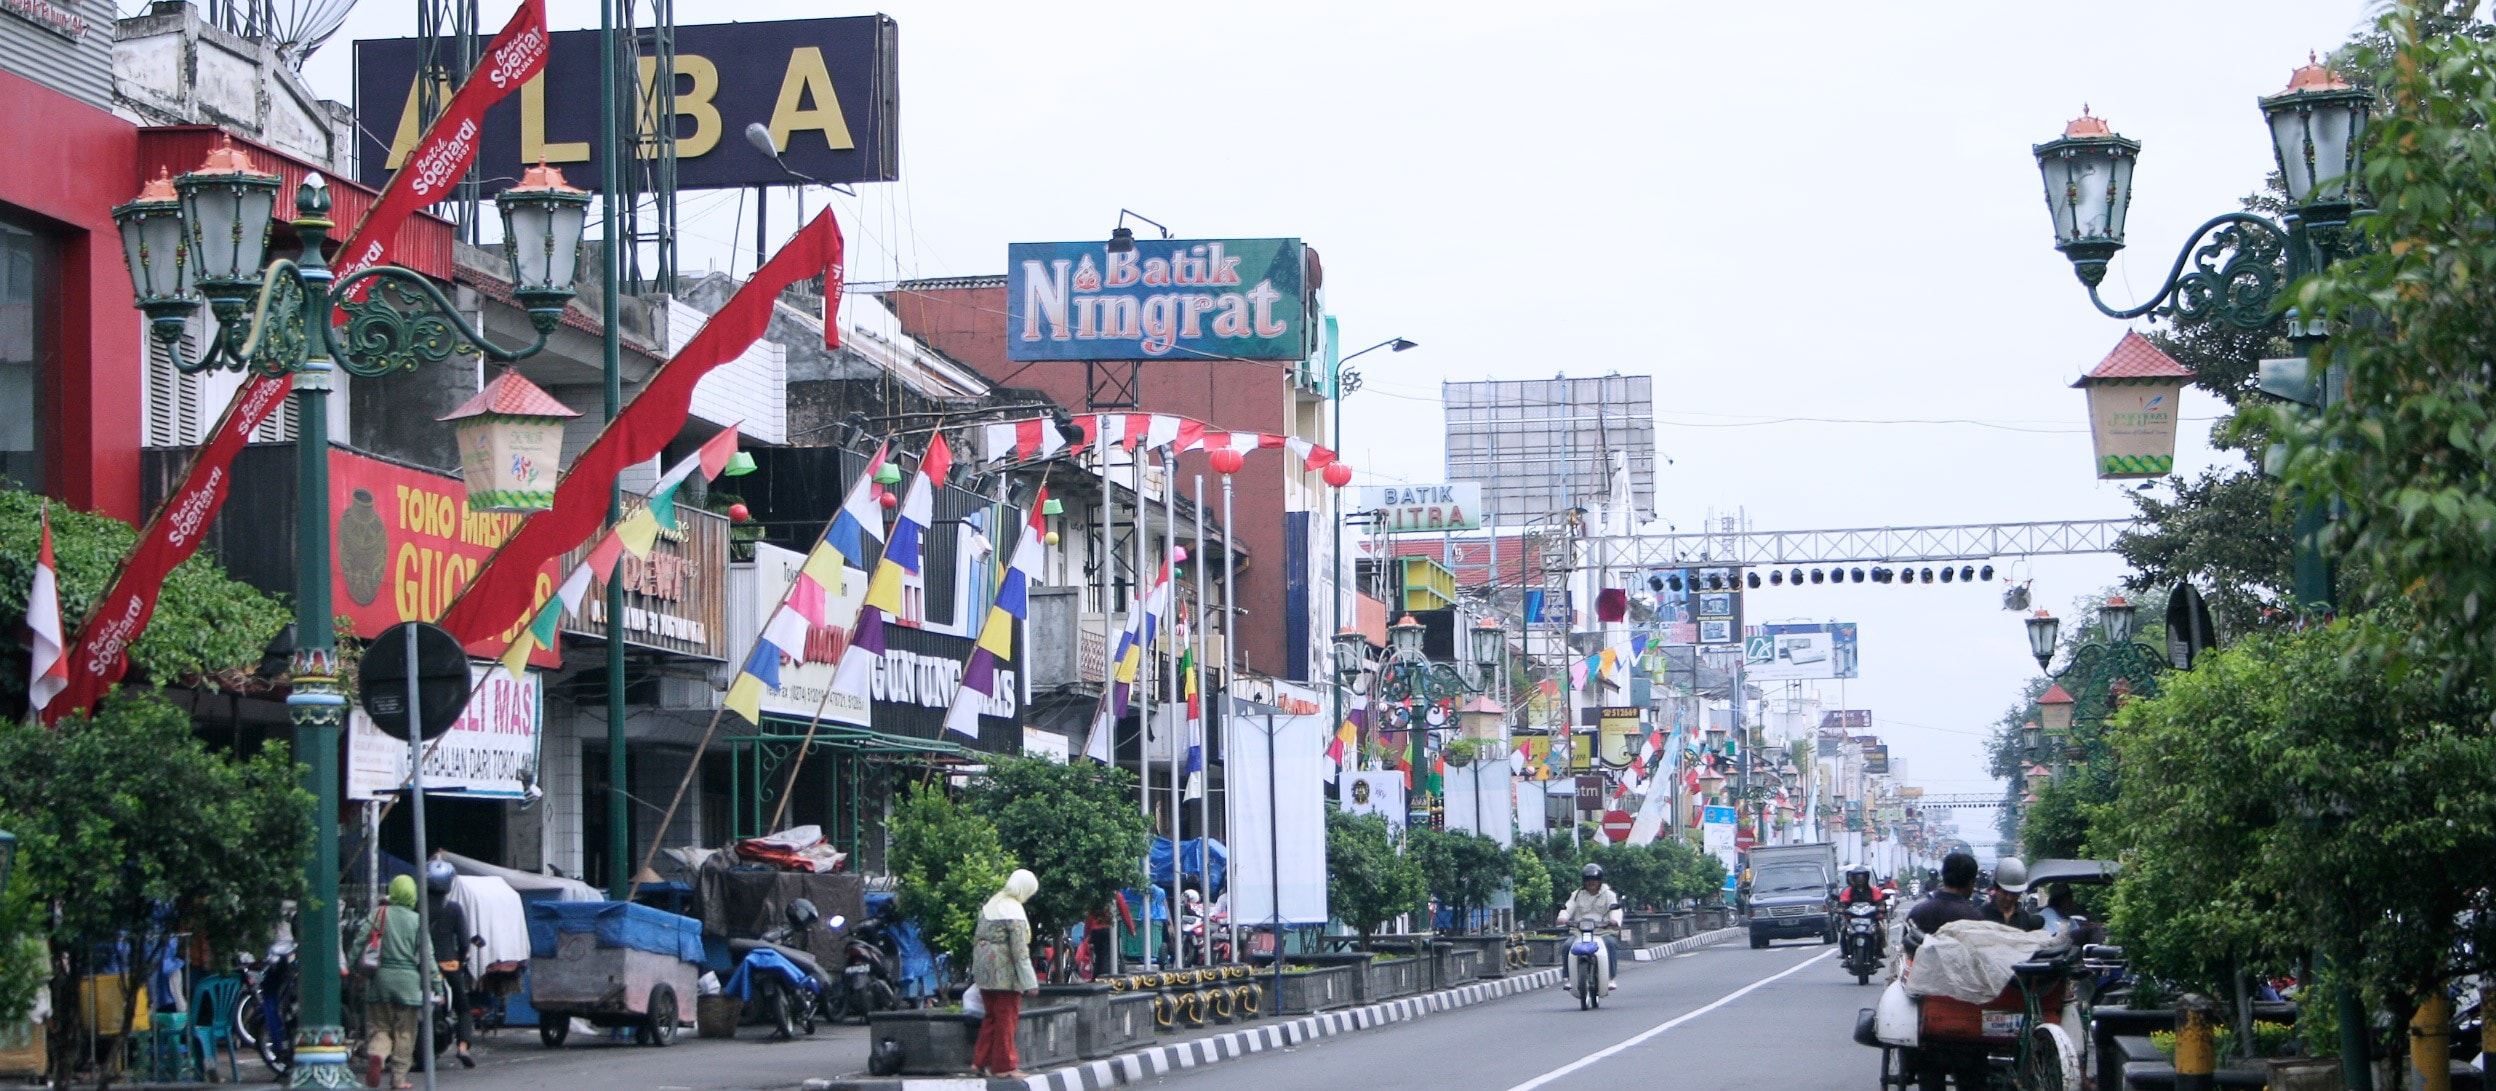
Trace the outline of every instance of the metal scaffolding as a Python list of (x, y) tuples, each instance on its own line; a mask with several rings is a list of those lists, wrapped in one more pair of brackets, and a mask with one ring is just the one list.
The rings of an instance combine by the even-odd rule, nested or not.
[(1676, 567), (1702, 563), (1714, 566), (1740, 567), (1861, 562), (1953, 562), (2027, 556), (2069, 555), (2112, 552), (2120, 535), (2139, 525), (2129, 518), (2008, 523), (1783, 531), (1742, 530), (1586, 539), (1589, 546), (1608, 541), (1618, 543), (1613, 556), (1634, 567)]

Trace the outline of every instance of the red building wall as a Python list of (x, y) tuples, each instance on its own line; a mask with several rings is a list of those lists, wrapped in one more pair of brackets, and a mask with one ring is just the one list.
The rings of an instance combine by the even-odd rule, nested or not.
[(140, 185), (136, 164), (137, 128), (122, 119), (10, 73), (0, 74), (0, 146), (17, 149), (0, 176), (0, 202), (40, 222), (58, 256), (58, 294), (49, 332), (54, 355), (45, 371), (49, 492), (73, 506), (133, 522), (140, 518), (140, 449), (142, 433), (144, 353), (142, 317), (132, 308), (131, 291), (109, 209), (134, 197)]
[[(1006, 292), (1001, 279), (960, 287), (907, 287), (888, 297), (906, 332), (1001, 385), (1035, 389), (1079, 414), (1088, 410), (1087, 372), (1082, 361), (1010, 362), (1006, 353)], [(1285, 475), (1296, 467), (1286, 451), (1254, 452), (1234, 483), (1234, 531), (1249, 560), (1235, 575), (1244, 612), (1238, 648), (1245, 668), (1288, 677), (1296, 665), (1286, 662)], [(1221, 430), (1288, 434), (1292, 383), (1288, 364), (1277, 362), (1170, 360), (1145, 362), (1138, 372), (1135, 411), (1186, 415)], [(1192, 495), (1194, 477), (1204, 476), (1209, 513), (1219, 516), (1219, 476), (1212, 472), (1202, 451), (1181, 456), (1176, 486), (1182, 499)]]

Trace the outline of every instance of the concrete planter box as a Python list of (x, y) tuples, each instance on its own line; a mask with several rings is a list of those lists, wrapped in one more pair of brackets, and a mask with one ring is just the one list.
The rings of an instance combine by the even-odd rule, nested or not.
[(1665, 942), (1664, 935), (1668, 928), (1664, 918), (1653, 914), (1634, 914), (1623, 914), (1623, 940), (1630, 946), (1649, 946)]
[(889, 1039), (899, 1044), (902, 1051), (900, 1075), (946, 1075), (969, 1071), (980, 1017), (961, 1013), (912, 1010), (873, 1012), (869, 1016), (869, 1037), (871, 1045)]
[(1566, 937), (1534, 935), (1526, 937), (1525, 942), (1529, 951), (1530, 966), (1538, 968), (1559, 966), (1568, 944)]
[(1357, 1001), (1357, 987), (1354, 982), (1355, 969), (1348, 966), (1334, 966), (1286, 973), (1281, 977), (1280, 996), (1273, 999), (1275, 1014), (1298, 1015), (1354, 1005)]
[(1073, 1063), (1078, 1059), (1082, 1033), (1081, 1007), (1076, 1004), (1059, 1004), (1024, 1008), (1020, 1013), (1016, 1036), (1018, 1059), (1024, 1070), (1039, 1070)]
[(1442, 937), (1440, 941), (1464, 950), (1471, 950), (1475, 955), (1474, 976), (1478, 978), (1499, 978), (1507, 975), (1506, 951), (1510, 941), (1505, 934)]
[(1449, 989), (1475, 980), (1479, 975), (1479, 951), (1442, 941), (1433, 945), (1433, 988), (1439, 990)]
[(1038, 1000), (1043, 1005), (1071, 1005), (1077, 1009), (1080, 1030), (1075, 1052), (1083, 1059), (1089, 1060), (1112, 1056), (1153, 1040), (1158, 1033), (1152, 1017), (1153, 993), (1114, 992), (1104, 983), (1079, 983), (1042, 986)]
[(1378, 958), (1370, 961), (1364, 968), (1361, 1001), (1368, 1003), (1418, 994), (1427, 987), (1431, 973), (1429, 964), (1421, 958), (1408, 956), (1396, 958)]
[[(1363, 1004), (1386, 998), (1373, 991), (1372, 978), (1368, 970), (1376, 956), (1366, 951), (1334, 951), (1330, 952), (1309, 952), (1288, 956), (1287, 965), (1346, 969), (1353, 987), (1353, 1002)], [(1270, 977), (1262, 974), (1257, 980), (1268, 981)]]

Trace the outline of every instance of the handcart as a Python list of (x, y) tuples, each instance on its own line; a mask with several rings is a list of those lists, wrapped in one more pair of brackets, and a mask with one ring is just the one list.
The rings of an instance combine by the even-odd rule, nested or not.
[(700, 923), (695, 919), (628, 902), (541, 902), (528, 906), (531, 959), (529, 983), (530, 1003), (540, 1014), (539, 1035), (548, 1049), (563, 1045), (574, 1017), (603, 1028), (633, 1027), (637, 1043), (662, 1047), (673, 1043), (681, 1026), (690, 1022), (703, 953)]

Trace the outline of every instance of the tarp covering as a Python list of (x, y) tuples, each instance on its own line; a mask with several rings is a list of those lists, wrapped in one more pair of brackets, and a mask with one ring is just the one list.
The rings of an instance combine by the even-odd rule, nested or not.
[(640, 905), (616, 902), (563, 902), (541, 901), (528, 906), (528, 928), (531, 953), (534, 958), (555, 957), (561, 933), (593, 933), (600, 947), (619, 947), (668, 955), (697, 964), (704, 958), (699, 921)]
[(498, 963), (524, 962), (531, 956), (531, 945), (525, 908), (519, 894), (504, 880), (498, 877), (461, 875), (454, 879), (447, 899), (463, 909), (471, 935), (483, 938), (484, 945), (474, 953), (472, 965), (479, 973)]
[(922, 999), (937, 995), (943, 976), (939, 959), (932, 954), (916, 924), (898, 915), (898, 894), (880, 891), (865, 893), (864, 900), (868, 914), (886, 922), (885, 931), (900, 956), (896, 970), (904, 999)]
[[(786, 924), (784, 909), (797, 898), (805, 898), (813, 904), (823, 922), (839, 915), (854, 923), (865, 919), (864, 879), (854, 873), (830, 874), (768, 870), (742, 870), (732, 867), (732, 853), (714, 853), (694, 872), (695, 910), (705, 931), (720, 938), (755, 939)], [(780, 941), (811, 955), (828, 971), (837, 972), (845, 965), (843, 939), (819, 925), (802, 936)]]
[[(1200, 884), (1200, 889), (1210, 901), (1224, 889), (1227, 873), (1229, 852), (1220, 840), (1189, 839), (1180, 843), (1181, 863), (1187, 876), (1196, 877), (1209, 866), (1211, 873), (1210, 884)], [(1168, 838), (1155, 837), (1151, 843), (1150, 856), (1154, 883), (1166, 887), (1172, 880), (1172, 846)]]
[(439, 855), (451, 863), (460, 875), (490, 876), (502, 879), (527, 900), (549, 897), (568, 902), (592, 902), (604, 900), (604, 895), (595, 888), (577, 880), (522, 871), (489, 864), (443, 850)]
[(2015, 977), (2013, 968), (2053, 942), (2047, 935), (1992, 922), (1959, 920), (1947, 923), (1922, 942), (1903, 981), (1910, 996), (1940, 995), (1979, 1005), (1994, 1001)]
[(818, 986), (798, 965), (779, 952), (766, 946), (747, 952), (734, 974), (723, 987), (723, 993), (741, 1000), (751, 1000), (753, 983), (751, 975), (756, 972), (777, 973), (790, 983), (808, 992), (814, 992)]

